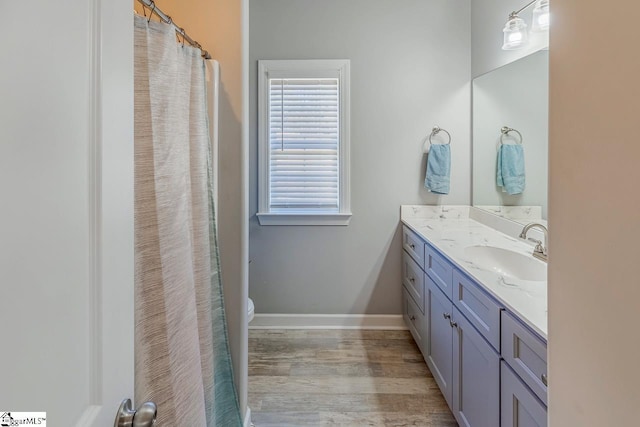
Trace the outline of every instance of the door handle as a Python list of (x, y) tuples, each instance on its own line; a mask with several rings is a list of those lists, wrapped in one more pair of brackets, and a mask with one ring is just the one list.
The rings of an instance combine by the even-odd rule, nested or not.
[(130, 399), (124, 399), (120, 406), (114, 423), (114, 427), (151, 427), (155, 425), (157, 410), (157, 405), (153, 402), (146, 402), (139, 406), (137, 410), (132, 410), (132, 403)]
[(546, 374), (542, 374), (541, 377), (541, 379), (544, 385), (547, 386), (548, 386), (548, 381), (547, 376)]

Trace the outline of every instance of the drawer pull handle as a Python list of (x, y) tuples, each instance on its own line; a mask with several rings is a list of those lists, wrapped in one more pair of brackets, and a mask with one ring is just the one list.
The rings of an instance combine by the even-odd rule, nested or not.
[(415, 244), (411, 244), (409, 245), (411, 249), (415, 249)]
[(416, 319), (417, 318), (413, 315), (411, 315), (410, 318), (410, 320), (415, 321)]
[(445, 319), (451, 319), (451, 314), (447, 313), (443, 313), (444, 320)]
[(415, 278), (411, 277), (410, 279), (409, 277), (409, 281), (412, 283), (415, 283)]
[(458, 323), (451, 319), (450, 318), (450, 323), (451, 327), (455, 327), (457, 330), (458, 326)]
[(548, 386), (548, 381), (547, 376), (546, 374), (542, 374), (541, 377), (541, 379), (544, 385), (547, 386)]

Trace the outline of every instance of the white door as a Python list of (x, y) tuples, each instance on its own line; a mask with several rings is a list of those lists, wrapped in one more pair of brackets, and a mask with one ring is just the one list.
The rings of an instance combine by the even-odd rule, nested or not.
[(46, 411), (49, 426), (112, 426), (120, 400), (133, 396), (133, 285), (134, 269), (133, 246), (133, 73), (132, 0), (4, 1), (0, 2), (0, 218), (0, 411)]

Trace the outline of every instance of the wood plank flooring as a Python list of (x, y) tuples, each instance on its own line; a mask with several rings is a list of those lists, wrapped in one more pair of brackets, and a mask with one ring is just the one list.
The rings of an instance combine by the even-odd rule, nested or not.
[(249, 405), (252, 411), (252, 419), (256, 427), (341, 426), (351, 427), (370, 426), (385, 426), (453, 427), (457, 425), (420, 352), (408, 331), (311, 330), (249, 330)]

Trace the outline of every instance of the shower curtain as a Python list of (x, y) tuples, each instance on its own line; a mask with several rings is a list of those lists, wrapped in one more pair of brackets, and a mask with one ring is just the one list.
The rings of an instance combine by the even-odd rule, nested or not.
[(135, 112), (135, 398), (138, 403), (150, 400), (158, 405), (157, 427), (242, 426), (229, 352), (216, 238), (212, 192), (212, 169), (206, 106), (205, 68), (200, 50), (177, 43), (174, 27), (136, 16), (134, 33)]

